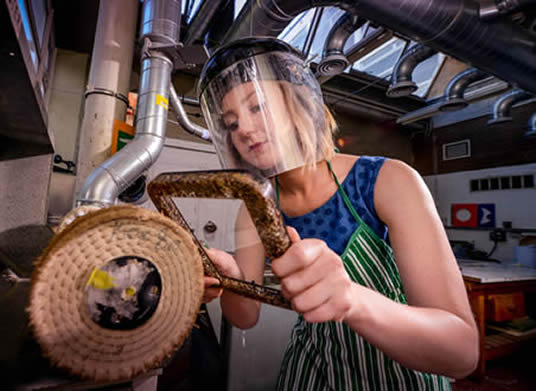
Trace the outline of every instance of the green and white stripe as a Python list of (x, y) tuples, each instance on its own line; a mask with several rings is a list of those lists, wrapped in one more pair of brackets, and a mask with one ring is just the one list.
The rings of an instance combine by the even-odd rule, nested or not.
[[(283, 362), (277, 386), (278, 390), (394, 390), (398, 391), (431, 390), (451, 390), (450, 386), (446, 378), (439, 376), (407, 369), (391, 359), (366, 341), (345, 324), (332, 322), (314, 324), (308, 323), (300, 316), (298, 322), (293, 331)], [(359, 225), (342, 257), (346, 269), (352, 280), (377, 291), (397, 302), (407, 304), (406, 298), (403, 292), (401, 281), (391, 248), (371, 229), (362, 220)]]
[[(444, 377), (408, 369), (388, 357), (381, 351), (370, 344), (344, 323), (339, 322), (315, 323), (308, 323), (300, 316), (291, 336), (283, 361), (276, 390), (349, 390), (392, 391), (451, 390), (448, 380)], [(356, 282), (381, 293), (396, 302), (407, 304), (397, 266), (390, 246), (383, 240), (359, 217), (342, 188), (334, 176), (347, 207), (360, 225), (352, 236), (341, 258), (351, 279)]]

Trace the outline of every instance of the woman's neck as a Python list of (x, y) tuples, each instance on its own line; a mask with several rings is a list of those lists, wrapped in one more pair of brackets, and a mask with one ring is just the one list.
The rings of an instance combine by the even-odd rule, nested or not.
[(331, 174), (325, 160), (323, 160), (314, 165), (308, 165), (288, 171), (277, 176), (278, 186), (280, 194), (285, 194), (292, 197), (306, 196), (311, 193), (318, 190), (319, 187), (326, 183), (326, 181), (330, 179)]

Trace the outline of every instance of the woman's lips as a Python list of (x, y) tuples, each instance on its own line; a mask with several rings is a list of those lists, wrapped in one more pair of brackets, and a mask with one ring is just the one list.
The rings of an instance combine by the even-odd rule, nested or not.
[(263, 142), (259, 142), (252, 144), (249, 146), (249, 150), (250, 152), (254, 152), (256, 153), (261, 152), (263, 148), (266, 143), (265, 141)]

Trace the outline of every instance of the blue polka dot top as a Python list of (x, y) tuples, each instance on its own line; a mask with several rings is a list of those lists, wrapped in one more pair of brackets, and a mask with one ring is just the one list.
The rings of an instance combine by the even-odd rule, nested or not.
[[(301, 238), (317, 238), (325, 241), (330, 248), (338, 254), (342, 255), (351, 236), (358, 227), (358, 223), (346, 206), (340, 192), (338, 190), (326, 203), (309, 213), (296, 217), (283, 216), (285, 224), (292, 226), (297, 230)], [(382, 157), (361, 156), (356, 162), (345, 179), (341, 184), (356, 211), (365, 223), (374, 230), (377, 235), (388, 242), (388, 234), (386, 225), (380, 220), (376, 213), (373, 200), (375, 183), (379, 171), (386, 159)]]

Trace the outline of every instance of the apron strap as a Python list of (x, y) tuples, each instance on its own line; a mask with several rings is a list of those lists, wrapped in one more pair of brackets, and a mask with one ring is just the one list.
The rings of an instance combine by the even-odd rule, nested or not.
[(363, 224), (363, 222), (356, 210), (354, 208), (349, 198), (343, 188), (339, 182), (337, 177), (333, 169), (332, 168), (330, 161), (327, 161), (328, 166), (330, 170), (337, 185), (344, 202), (348, 209), (351, 213), (354, 218), (359, 224), (359, 225)]
[[(337, 176), (332, 168), (331, 163), (328, 159), (327, 163), (331, 173), (337, 185), (344, 202), (347, 207), (354, 218), (360, 225), (364, 223), (354, 208), (349, 199), (349, 198), (339, 182)], [(278, 180), (277, 176), (275, 176), (275, 186), (276, 198), (277, 206), (280, 207), (280, 197), (279, 193)]]

